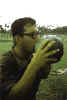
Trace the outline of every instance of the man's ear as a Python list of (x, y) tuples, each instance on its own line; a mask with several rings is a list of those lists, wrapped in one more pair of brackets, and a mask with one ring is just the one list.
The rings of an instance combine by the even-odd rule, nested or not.
[(14, 40), (16, 43), (21, 40), (21, 36), (17, 35), (14, 37)]

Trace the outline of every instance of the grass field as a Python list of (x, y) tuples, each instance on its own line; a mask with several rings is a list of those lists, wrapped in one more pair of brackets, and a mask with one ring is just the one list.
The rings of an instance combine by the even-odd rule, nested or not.
[[(61, 60), (61, 61), (55, 64), (52, 65), (52, 68), (50, 73), (48, 79), (44, 80), (41, 81), (40, 86), (38, 92), (37, 92), (37, 100), (55, 100), (55, 98), (52, 97), (55, 97), (54, 95), (55, 95), (55, 93), (52, 93), (51, 96), (50, 93), (49, 94), (50, 90), (49, 90), (49, 87), (48, 84), (49, 82), (51, 82), (50, 84), (53, 84), (51, 85), (53, 87), (54, 86), (54, 83), (52, 83), (52, 82), (56, 82), (55, 78), (56, 78), (56, 74), (52, 75), (52, 73), (51, 73), (52, 71), (57, 71), (58, 69), (62, 69), (63, 70), (64, 68), (67, 68), (67, 35), (60, 35), (60, 37), (62, 37), (63, 38), (63, 43), (64, 43), (64, 54)], [(10, 50), (12, 46), (12, 41), (8, 41), (6, 42), (6, 41), (4, 42), (4, 41), (0, 41), (0, 55), (1, 55), (7, 51)], [(52, 81), (49, 81), (51, 79)], [(54, 81), (53, 80), (54, 80)], [(46, 92), (45, 92), (46, 91)], [(51, 99), (50, 98), (51, 98)], [(52, 98), (53, 98), (53, 99)]]
[(0, 55), (1, 55), (11, 49), (12, 45), (12, 41), (6, 41), (8, 42), (4, 41), (0, 41)]

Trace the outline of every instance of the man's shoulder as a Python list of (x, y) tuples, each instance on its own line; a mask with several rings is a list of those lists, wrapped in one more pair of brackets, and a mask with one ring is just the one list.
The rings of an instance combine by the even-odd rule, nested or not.
[(0, 56), (0, 65), (2, 64), (6, 64), (5, 63), (10, 61), (13, 60), (14, 57), (13, 56), (12, 51), (9, 51)]

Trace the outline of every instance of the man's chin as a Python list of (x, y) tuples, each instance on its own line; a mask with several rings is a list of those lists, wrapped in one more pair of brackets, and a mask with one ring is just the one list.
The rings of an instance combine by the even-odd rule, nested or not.
[(35, 52), (34, 48), (33, 49), (29, 49), (25, 51), (29, 54), (31, 54)]
[(31, 56), (32, 58), (34, 51), (35, 50), (25, 50), (25, 52), (26, 56), (30, 57)]

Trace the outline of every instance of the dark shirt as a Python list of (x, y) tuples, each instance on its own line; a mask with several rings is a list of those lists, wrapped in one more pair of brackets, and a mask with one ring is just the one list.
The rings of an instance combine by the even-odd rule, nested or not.
[[(24, 73), (25, 70), (30, 61), (29, 61), (25, 64), (26, 63), (22, 63), (22, 66), (19, 65), (12, 52), (13, 51), (10, 51), (8, 52), (2, 56), (1, 55), (0, 62), (0, 100), (8, 100), (6, 99), (8, 96), (9, 91), (10, 92), (12, 86), (13, 88), (14, 84), (16, 84)], [(38, 88), (38, 85), (40, 80), (36, 80), (33, 86), (33, 88), (30, 94), (29, 95), (29, 99), (27, 96), (27, 99), (24, 100), (30, 99), (28, 100), (34, 100), (35, 98), (35, 94)]]

